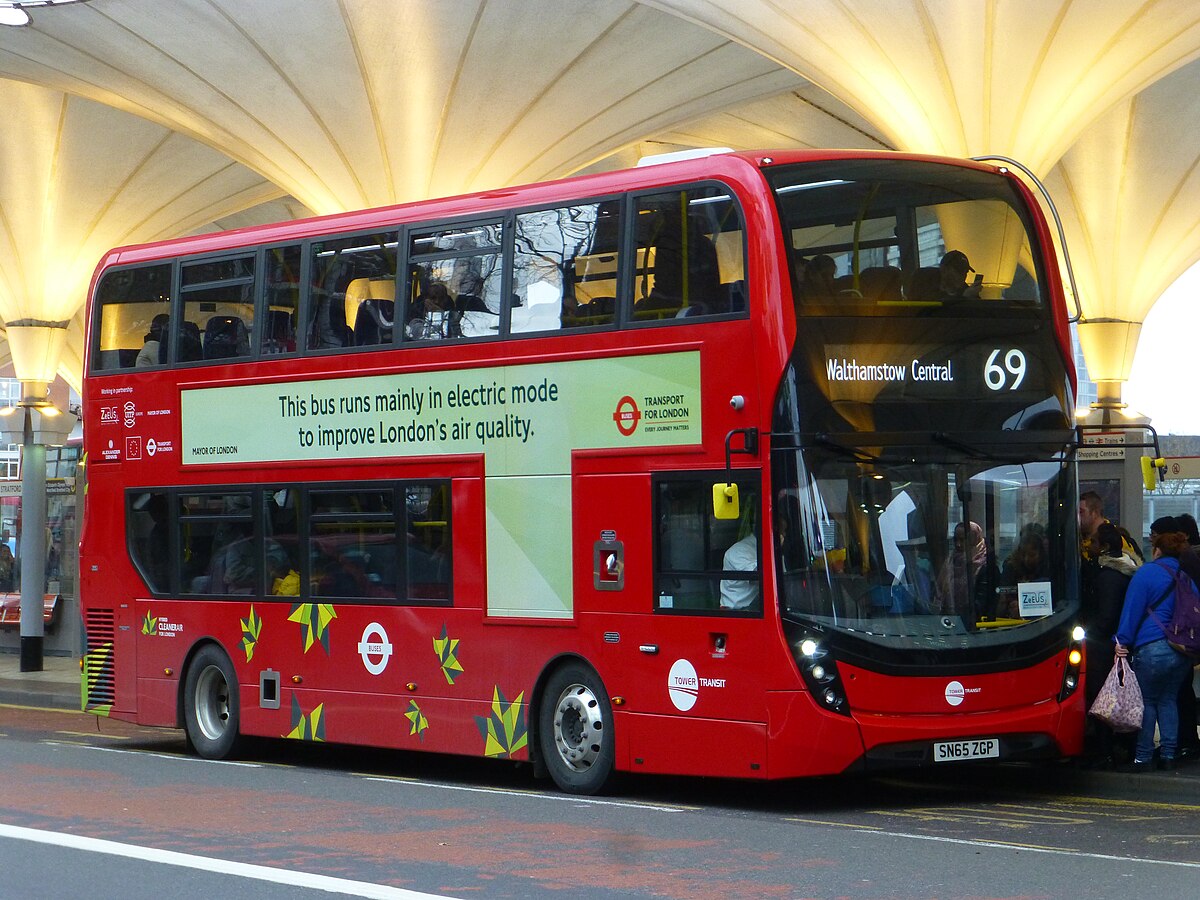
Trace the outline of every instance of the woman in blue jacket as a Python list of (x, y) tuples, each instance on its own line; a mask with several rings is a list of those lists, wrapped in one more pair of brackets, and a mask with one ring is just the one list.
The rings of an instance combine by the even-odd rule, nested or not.
[(1152, 535), (1152, 562), (1138, 568), (1127, 589), (1117, 632), (1115, 652), (1118, 657), (1128, 657), (1137, 678), (1143, 697), (1143, 720), (1137, 739), (1133, 771), (1147, 771), (1153, 766), (1155, 729), (1157, 724), (1160, 737), (1159, 769), (1175, 768), (1179, 724), (1177, 696), (1184, 680), (1191, 672), (1191, 664), (1187, 657), (1170, 647), (1166, 639), (1165, 627), (1172, 617), (1175, 601), (1174, 577), (1179, 568), (1179, 556), (1189, 546), (1185, 534), (1173, 532)]

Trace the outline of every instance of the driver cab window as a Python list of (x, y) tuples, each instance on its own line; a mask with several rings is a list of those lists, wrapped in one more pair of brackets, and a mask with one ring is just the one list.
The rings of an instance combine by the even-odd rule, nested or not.
[(696, 478), (662, 480), (655, 485), (656, 610), (726, 614), (761, 614), (763, 608), (762, 589), (761, 506), (760, 490), (757, 483), (735, 479), (739, 489), (740, 513), (737, 519), (719, 520), (713, 515), (712, 488), (715, 483), (724, 483), (726, 475), (721, 471)]

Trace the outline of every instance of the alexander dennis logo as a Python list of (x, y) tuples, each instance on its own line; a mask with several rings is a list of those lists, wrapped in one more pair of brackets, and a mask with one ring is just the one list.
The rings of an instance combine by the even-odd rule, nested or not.
[(618, 403), (613, 418), (620, 433), (627, 437), (632, 435), (636, 430), (641, 417), (641, 413), (636, 403), (632, 397), (625, 395)]

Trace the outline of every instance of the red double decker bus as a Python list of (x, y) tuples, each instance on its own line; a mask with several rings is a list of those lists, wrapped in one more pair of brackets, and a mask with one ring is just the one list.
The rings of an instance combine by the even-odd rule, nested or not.
[(114, 250), (99, 265), (90, 299), (85, 404), (89, 482), (81, 551), (86, 709), (144, 724), (182, 727), (198, 754), (224, 758), (245, 734), (527, 760), (568, 792), (598, 792), (616, 771), (771, 779), (943, 762), (1055, 758), (1079, 752), (1083, 729), (1072, 420), (1074, 386), (1062, 284), (1046, 224), (1026, 187), (1004, 167), (878, 152), (718, 153), (563, 181)]

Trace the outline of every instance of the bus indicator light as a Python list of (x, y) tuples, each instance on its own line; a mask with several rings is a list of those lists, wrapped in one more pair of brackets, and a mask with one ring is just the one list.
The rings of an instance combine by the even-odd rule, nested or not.
[(641, 412), (632, 397), (626, 395), (618, 402), (613, 418), (620, 433), (627, 437), (632, 436), (636, 430), (641, 417)]

